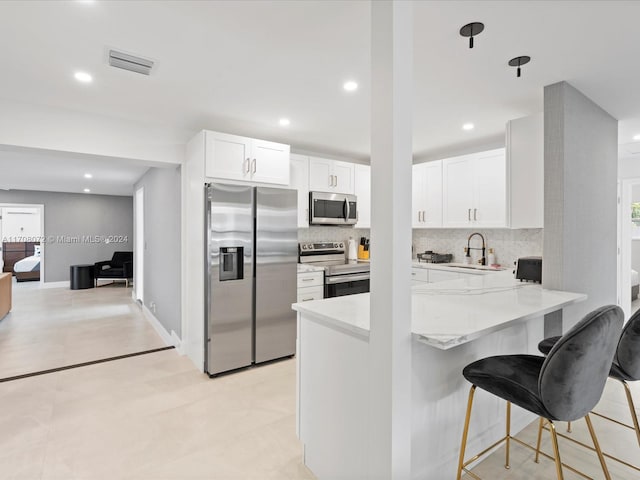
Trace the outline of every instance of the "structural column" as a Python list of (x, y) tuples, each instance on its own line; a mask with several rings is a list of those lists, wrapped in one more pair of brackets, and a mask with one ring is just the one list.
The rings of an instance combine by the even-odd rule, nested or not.
[(372, 187), (372, 225), (373, 259), (371, 270), (370, 388), (369, 478), (390, 479), (410, 479), (411, 461), (411, 309), (410, 282), (411, 244), (412, 106), (413, 21), (412, 2), (382, 1), (372, 1), (372, 104), (371, 143)]
[[(618, 121), (575, 88), (564, 81), (544, 88), (544, 153), (545, 189), (543, 263), (543, 287), (585, 293), (589, 296), (586, 301), (567, 308), (563, 312), (563, 332), (571, 327), (586, 313), (602, 305), (617, 303), (617, 165)], [(559, 334), (561, 326), (557, 315), (546, 317), (545, 334)]]

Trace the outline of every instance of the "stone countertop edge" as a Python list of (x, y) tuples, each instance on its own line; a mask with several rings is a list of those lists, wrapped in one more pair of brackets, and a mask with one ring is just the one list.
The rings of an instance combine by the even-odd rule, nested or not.
[[(474, 332), (466, 335), (446, 334), (439, 335), (435, 334), (430, 335), (413, 332), (412, 333), (416, 340), (427, 345), (443, 350), (448, 350), (472, 341), (495, 332), (523, 323), (534, 318), (540, 317), (552, 312), (587, 299), (587, 295), (581, 294), (574, 294), (575, 298), (569, 299), (557, 305), (548, 307), (539, 311), (518, 317), (499, 325), (494, 325)], [(571, 292), (562, 292), (566, 294)]]

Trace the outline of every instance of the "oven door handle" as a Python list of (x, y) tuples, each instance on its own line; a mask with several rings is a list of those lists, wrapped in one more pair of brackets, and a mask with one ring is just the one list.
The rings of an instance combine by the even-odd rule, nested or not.
[(342, 275), (331, 276), (325, 277), (325, 284), (334, 284), (350, 282), (354, 281), (369, 280), (371, 274), (367, 273), (365, 274)]

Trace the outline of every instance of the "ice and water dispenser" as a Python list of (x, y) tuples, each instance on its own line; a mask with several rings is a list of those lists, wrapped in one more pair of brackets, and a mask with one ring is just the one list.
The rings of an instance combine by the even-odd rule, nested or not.
[(221, 281), (236, 280), (243, 279), (243, 253), (244, 247), (221, 247), (220, 250), (221, 260), (219, 264), (219, 280)]

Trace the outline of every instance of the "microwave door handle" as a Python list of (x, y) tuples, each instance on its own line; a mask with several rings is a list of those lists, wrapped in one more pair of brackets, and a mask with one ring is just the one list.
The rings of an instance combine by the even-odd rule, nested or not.
[(350, 209), (349, 203), (347, 198), (345, 198), (344, 203), (343, 212), (345, 216), (344, 218), (346, 223), (347, 222), (349, 221)]

